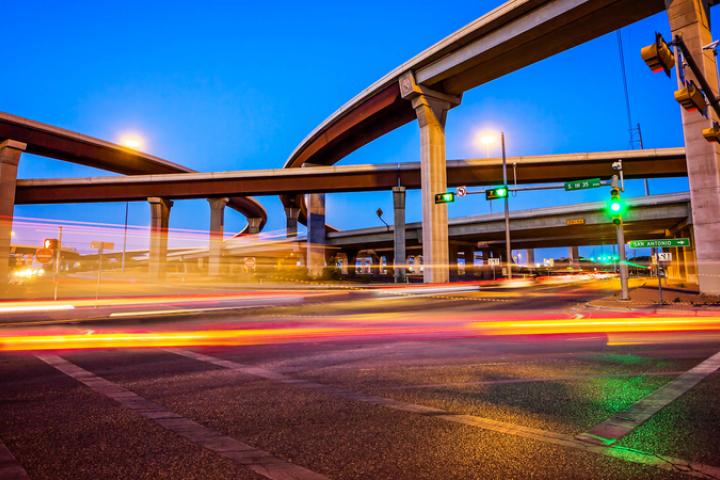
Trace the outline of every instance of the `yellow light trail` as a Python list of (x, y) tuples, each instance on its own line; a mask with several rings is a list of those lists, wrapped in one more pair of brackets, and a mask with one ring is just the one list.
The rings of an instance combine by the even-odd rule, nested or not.
[(639, 318), (628, 317), (624, 318), (586, 319), (567, 319), (479, 322), (473, 322), (470, 326), (479, 333), (490, 335), (527, 335), (550, 334), (603, 333), (652, 332), (705, 331), (715, 331), (720, 330), (720, 317), (661, 317)]

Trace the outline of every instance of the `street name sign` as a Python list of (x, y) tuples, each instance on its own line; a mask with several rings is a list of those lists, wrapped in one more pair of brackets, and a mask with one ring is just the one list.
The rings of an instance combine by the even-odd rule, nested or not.
[(566, 225), (581, 225), (585, 224), (585, 218), (573, 218), (575, 219), (570, 219), (566, 220)]
[(564, 187), (566, 191), (580, 190), (585, 189), (596, 188), (602, 186), (602, 180), (599, 178), (593, 178), (589, 179), (586, 179), (570, 181), (564, 183)]
[(496, 265), (500, 265), (500, 258), (488, 258), (488, 264), (491, 265), (495, 266)]
[(689, 238), (673, 238), (671, 239), (657, 239), (639, 240), (635, 240), (628, 242), (629, 248), (646, 248), (669, 247), (690, 247), (690, 242)]

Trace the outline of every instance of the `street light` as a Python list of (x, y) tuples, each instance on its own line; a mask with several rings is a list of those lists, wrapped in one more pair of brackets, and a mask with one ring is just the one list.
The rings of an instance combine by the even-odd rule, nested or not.
[(499, 194), (502, 189), (503, 195), (499, 195), (495, 198), (504, 198), (505, 235), (506, 251), (506, 258), (508, 279), (512, 279), (512, 264), (510, 228), (509, 217), (509, 196), (506, 187), (508, 183), (507, 170), (507, 165), (505, 139), (504, 131), (497, 132), (488, 131), (479, 133), (477, 138), (480, 143), (489, 147), (489, 145), (496, 144), (499, 136), (502, 156), (503, 186), (503, 188), (495, 189)]
[[(119, 144), (128, 148), (135, 150), (139, 150), (143, 149), (145, 145), (145, 141), (143, 137), (135, 133), (127, 132), (121, 135), (118, 140)], [(123, 241), (123, 247), (121, 261), (121, 272), (125, 273), (126, 261), (127, 235), (128, 223), (129, 202), (126, 202), (125, 209), (125, 213)]]
[(143, 137), (135, 133), (131, 132), (127, 132), (122, 134), (119, 138), (118, 143), (123, 146), (129, 148), (136, 150), (140, 150), (144, 148), (145, 144), (145, 141)]

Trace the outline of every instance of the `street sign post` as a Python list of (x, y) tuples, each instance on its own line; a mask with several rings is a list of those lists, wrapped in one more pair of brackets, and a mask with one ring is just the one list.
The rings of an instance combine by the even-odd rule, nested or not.
[(651, 248), (674, 247), (690, 247), (690, 242), (689, 238), (673, 238), (671, 239), (657, 239), (639, 240), (635, 240), (628, 242), (629, 248)]
[(591, 179), (586, 179), (564, 182), (564, 187), (566, 191), (582, 190), (585, 189), (596, 188), (602, 186), (602, 180), (599, 178), (589, 178)]
[(114, 243), (111, 242), (93, 241), (90, 243), (91, 248), (98, 250), (98, 269), (96, 287), (96, 303), (95, 307), (98, 307), (99, 294), (101, 281), (102, 264), (103, 258), (103, 254), (105, 250), (110, 250), (114, 249)]

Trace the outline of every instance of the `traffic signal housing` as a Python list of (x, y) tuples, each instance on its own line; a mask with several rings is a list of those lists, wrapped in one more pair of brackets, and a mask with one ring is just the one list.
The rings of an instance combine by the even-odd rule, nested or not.
[(693, 81), (688, 81), (685, 87), (674, 92), (675, 99), (689, 112), (700, 111), (704, 114), (706, 106), (705, 98), (701, 90), (697, 87)]
[(620, 190), (616, 187), (611, 188), (611, 196), (610, 200), (607, 205), (607, 214), (611, 217), (612, 221), (616, 225), (621, 224), (623, 216), (627, 209), (627, 204), (621, 199), (620, 194)]
[(720, 143), (720, 125), (716, 122), (714, 122), (713, 126), (702, 130), (703, 136), (708, 142), (715, 142)]
[(670, 70), (675, 66), (675, 57), (670, 47), (665, 41), (660, 33), (656, 33), (656, 39), (655, 43), (642, 48), (641, 51), (641, 57), (654, 73), (661, 71), (664, 71), (669, 78), (670, 74)]
[(508, 186), (499, 186), (485, 191), (487, 200), (491, 200), (505, 198), (508, 196)]
[(43, 247), (49, 249), (55, 250), (58, 246), (58, 239), (52, 238), (46, 238), (43, 243)]
[(434, 199), (435, 204), (445, 204), (454, 202), (455, 193), (451, 192), (445, 192), (441, 193), (435, 194)]

